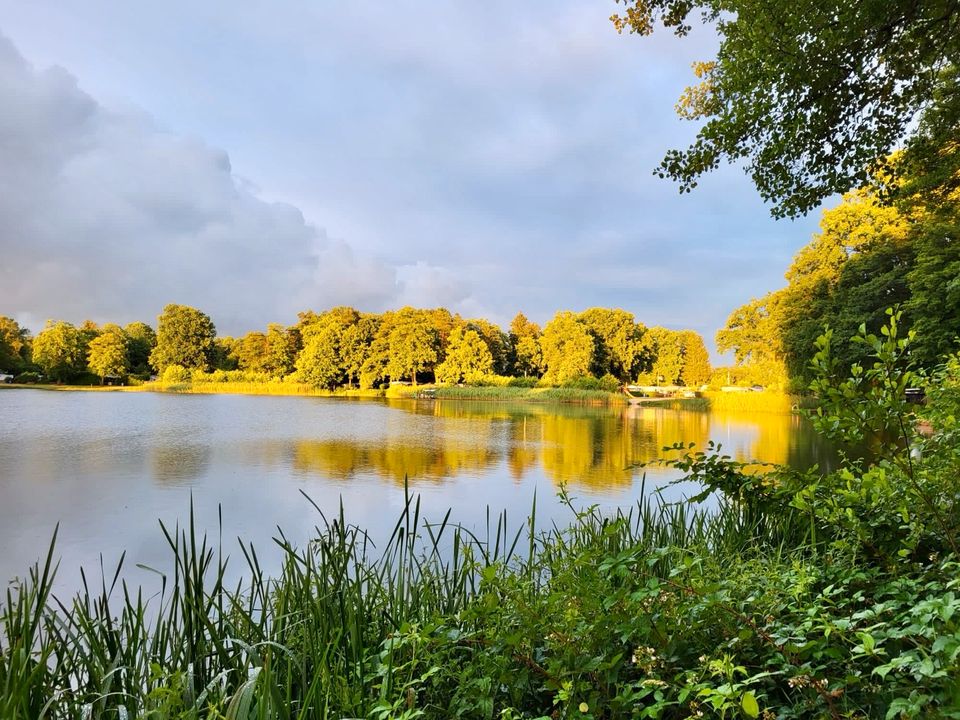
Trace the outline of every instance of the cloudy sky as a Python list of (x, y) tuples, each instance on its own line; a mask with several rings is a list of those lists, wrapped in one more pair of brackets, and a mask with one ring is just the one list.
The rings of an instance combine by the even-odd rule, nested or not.
[(12, 315), (38, 331), (46, 318), (153, 321), (166, 302), (191, 304), (211, 314), (221, 333), (240, 334), (273, 321), (292, 323), (298, 310), (344, 304), (375, 312), (405, 304), (446, 307), (506, 324), (518, 310), (543, 323), (557, 310), (610, 306), (628, 308), (644, 323), (697, 329), (710, 341), (733, 307), (778, 286), (791, 255), (808, 240), (818, 218), (774, 222), (741, 169), (725, 167), (688, 196), (651, 173), (666, 149), (686, 144), (696, 127), (674, 117), (673, 104), (691, 77), (690, 62), (710, 57), (716, 41), (706, 28), (681, 41), (664, 32), (649, 39), (616, 35), (607, 18), (618, 7), (610, 0), (340, 3), (313, 0), (137, 3), (96, 0), (0, 0), (0, 314)]

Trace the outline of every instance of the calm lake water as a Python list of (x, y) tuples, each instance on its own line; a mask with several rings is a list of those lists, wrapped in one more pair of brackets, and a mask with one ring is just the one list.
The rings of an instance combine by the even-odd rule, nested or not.
[(420, 494), (426, 516), (439, 521), (450, 507), (453, 521), (483, 528), (488, 506), (492, 515), (506, 508), (515, 528), (524, 521), (536, 491), (539, 517), (562, 520), (570, 514), (554, 498), (563, 483), (580, 505), (630, 506), (643, 494), (660, 489), (668, 499), (678, 499), (693, 488), (668, 484), (677, 474), (664, 468), (641, 466), (661, 456), (663, 447), (681, 441), (703, 445), (712, 438), (734, 457), (803, 466), (828, 462), (829, 452), (802, 419), (791, 415), (706, 413), (635, 407), (612, 409), (471, 402), (387, 401), (224, 395), (68, 392), (9, 389), (0, 393), (0, 582), (22, 575), (44, 552), (59, 522), (60, 587), (75, 586), (81, 566), (91, 569), (113, 564), (126, 550), (128, 575), (136, 562), (158, 568), (170, 557), (157, 520), (171, 525), (188, 517), (191, 497), (202, 528), (217, 535), (219, 506), (222, 510), (224, 547), (236, 549), (236, 536), (253, 541), (268, 559), (278, 525), (294, 543), (304, 543), (320, 518), (301, 490), (326, 512), (336, 513), (342, 501), (348, 520), (370, 530), (373, 538), (388, 536), (403, 506), (405, 476), (413, 493)]

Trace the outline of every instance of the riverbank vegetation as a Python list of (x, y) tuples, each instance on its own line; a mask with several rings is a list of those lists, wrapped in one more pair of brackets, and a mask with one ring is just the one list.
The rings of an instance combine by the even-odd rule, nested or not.
[(198, 392), (227, 391), (227, 383), (242, 383), (252, 391), (262, 384), (267, 395), (290, 389), (300, 395), (300, 386), (329, 391), (373, 390), (397, 384), (488, 387), (567, 388), (553, 395), (575, 397), (573, 390), (617, 392), (620, 384), (642, 379), (648, 382), (703, 384), (710, 375), (709, 358), (701, 336), (691, 330), (675, 331), (639, 324), (631, 313), (617, 309), (593, 308), (582, 313), (560, 312), (542, 329), (518, 313), (507, 333), (484, 319), (465, 319), (442, 308), (425, 310), (408, 307), (379, 314), (364, 313), (343, 306), (320, 313), (303, 312), (294, 326), (271, 325), (266, 332), (251, 332), (241, 338), (218, 337), (212, 320), (200, 310), (180, 305), (168, 305), (159, 318), (156, 332), (143, 323), (98, 326), (89, 321), (77, 328), (66, 322), (50, 322), (35, 338), (8, 317), (0, 325), (0, 359), (15, 375), (15, 382), (119, 383), (130, 377), (145, 379), (152, 374), (165, 387), (190, 385)]
[[(24, 579), (10, 586), (0, 612), (0, 715), (6, 718), (587, 718), (643, 717), (842, 718), (954, 717), (960, 710), (960, 620), (957, 473), (960, 469), (960, 359), (953, 357), (929, 383), (929, 405), (909, 405), (901, 390), (922, 381), (909, 367), (909, 339), (900, 337), (894, 316), (884, 336), (861, 335), (876, 357), (848, 380), (840, 379), (829, 335), (820, 340), (815, 385), (824, 403), (814, 416), (820, 431), (851, 443), (868, 436), (885, 439), (870, 462), (849, 462), (827, 475), (772, 466), (765, 473), (714, 453), (678, 444), (669, 463), (704, 486), (694, 504), (665, 505), (654, 499), (607, 517), (568, 498), (570, 525), (545, 529), (536, 523), (536, 503), (526, 523), (515, 527), (504, 514), (479, 530), (456, 529), (445, 517), (425, 523), (416, 498), (410, 498), (387, 543), (377, 549), (345, 513), (321, 520), (313, 541), (300, 549), (278, 536), (286, 558), (279, 576), (265, 576), (254, 548), (242, 544), (238, 555), (199, 535), (193, 523), (164, 530), (174, 563), (157, 594), (125, 584), (122, 566), (87, 580), (73, 600), (52, 596), (56, 548)], [(227, 554), (242, 558), (246, 581), (227, 585)], [(929, 437), (915, 432), (918, 410), (935, 430)]]

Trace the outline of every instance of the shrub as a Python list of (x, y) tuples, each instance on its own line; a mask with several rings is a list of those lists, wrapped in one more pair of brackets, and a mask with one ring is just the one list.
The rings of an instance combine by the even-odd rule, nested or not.
[(539, 379), (535, 377), (512, 377), (506, 385), (510, 387), (529, 388), (537, 387)]
[(174, 364), (167, 367), (164, 371), (161, 380), (165, 384), (176, 384), (187, 383), (191, 381), (191, 371), (179, 365)]
[(35, 384), (40, 382), (42, 378), (39, 373), (27, 371), (18, 375), (14, 379), (14, 383), (25, 384)]

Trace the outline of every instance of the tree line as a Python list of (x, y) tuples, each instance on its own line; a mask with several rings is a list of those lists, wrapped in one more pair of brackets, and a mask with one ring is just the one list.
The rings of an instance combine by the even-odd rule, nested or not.
[(868, 186), (844, 195), (839, 205), (823, 211), (819, 231), (795, 256), (785, 276), (788, 285), (736, 308), (715, 338), (719, 351), (733, 351), (736, 363), (731, 374), (765, 384), (806, 385), (811, 377), (816, 338), (828, 327), (834, 331), (834, 352), (843, 367), (866, 363), (869, 347), (851, 340), (862, 324), (871, 333), (879, 333), (887, 320), (886, 309), (897, 306), (903, 311), (902, 322), (913, 334), (911, 360), (923, 367), (933, 367), (957, 349), (960, 332), (960, 187), (935, 194), (926, 191), (929, 179), (923, 174), (897, 181), (897, 202), (889, 202), (890, 192), (882, 175)]
[(158, 317), (156, 329), (140, 321), (126, 326), (85, 322), (78, 327), (66, 321), (51, 321), (34, 337), (11, 318), (0, 316), (0, 368), (31, 382), (43, 376), (56, 382), (75, 382), (82, 379), (119, 380), (129, 375), (144, 378), (154, 374), (170, 380), (188, 380), (193, 372), (242, 371), (246, 378), (295, 381), (321, 388), (377, 388), (393, 381), (479, 384), (511, 378), (532, 384), (560, 385), (603, 381), (603, 387), (616, 388), (619, 384), (633, 382), (699, 387), (710, 379), (709, 356), (701, 336), (694, 331), (645, 326), (623, 309), (593, 308), (579, 313), (560, 311), (542, 328), (519, 312), (506, 331), (486, 319), (465, 319), (444, 308), (424, 309), (408, 307), (376, 314), (345, 307), (301, 312), (295, 325), (270, 324), (264, 331), (252, 331), (241, 337), (218, 336), (212, 319), (199, 309), (170, 303)]

